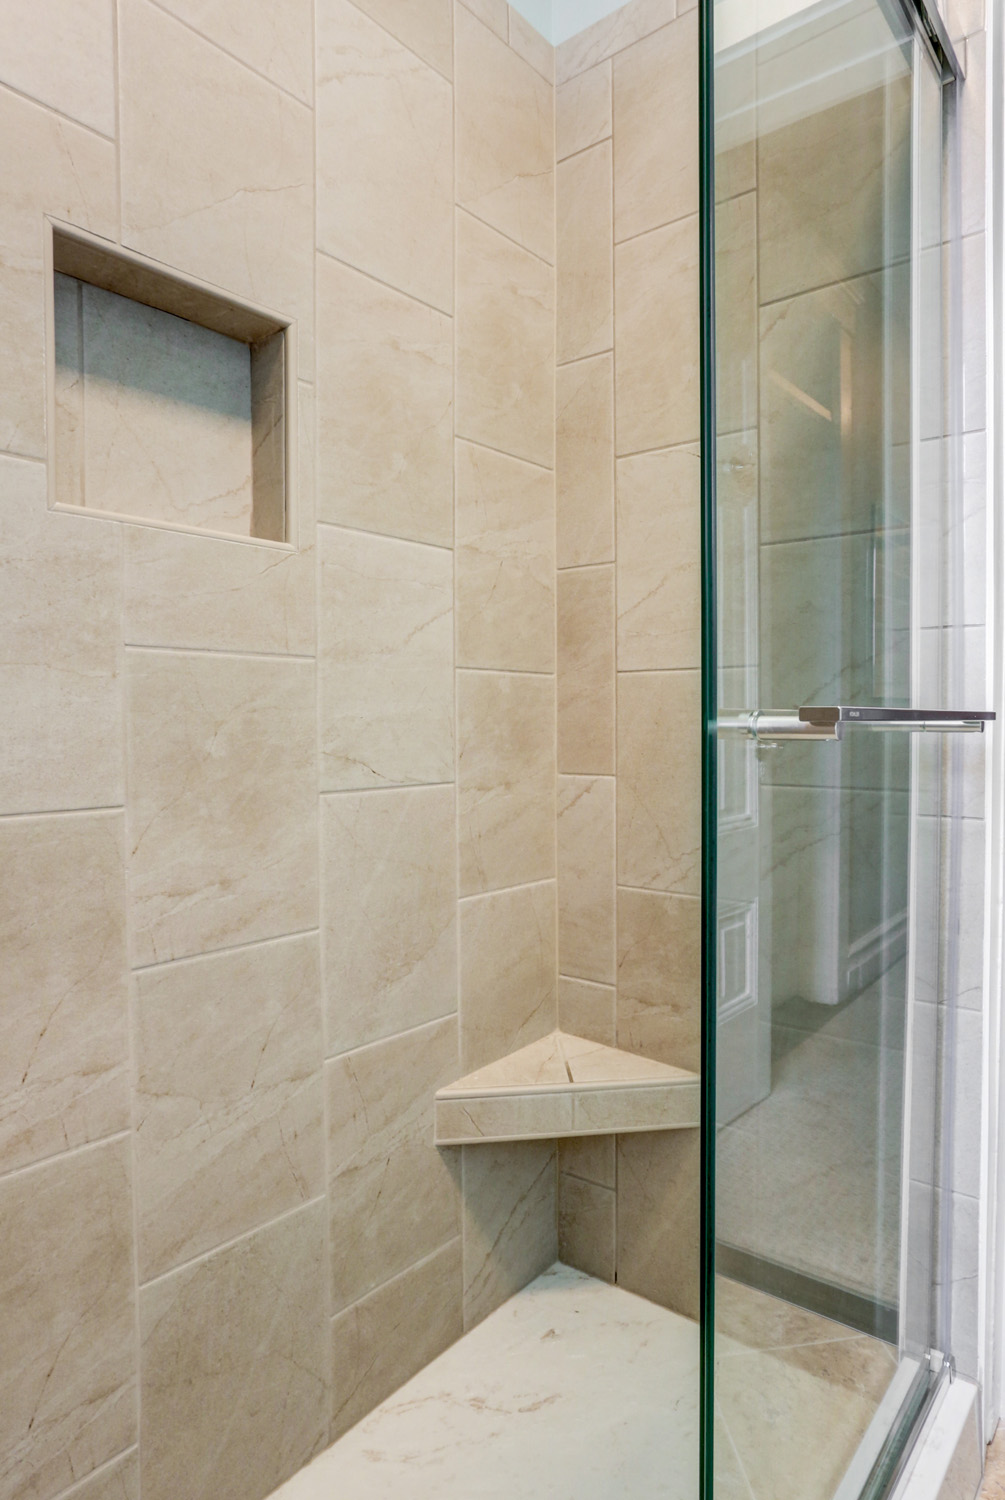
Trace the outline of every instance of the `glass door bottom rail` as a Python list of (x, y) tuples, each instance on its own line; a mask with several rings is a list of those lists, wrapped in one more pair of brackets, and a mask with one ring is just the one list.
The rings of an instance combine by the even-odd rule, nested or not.
[[(698, 1492), (698, 1397), (699, 1329), (695, 1322), (557, 1263), (443, 1353), (280, 1489), (271, 1500), (554, 1500), (693, 1500)], [(715, 1439), (718, 1482), (732, 1481), (728, 1493), (750, 1500), (831, 1500), (859, 1447), (879, 1400), (897, 1371), (895, 1350), (881, 1341), (720, 1276), (716, 1284), (721, 1375)]]

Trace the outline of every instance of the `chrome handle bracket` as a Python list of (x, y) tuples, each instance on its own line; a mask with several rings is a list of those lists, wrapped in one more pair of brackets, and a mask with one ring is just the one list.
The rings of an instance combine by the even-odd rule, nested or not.
[(848, 729), (863, 729), (886, 732), (983, 733), (985, 724), (995, 720), (995, 713), (988, 711), (956, 711), (837, 705), (810, 705), (794, 710), (767, 711), (759, 710), (719, 717), (716, 728), (720, 734), (738, 734), (761, 743), (774, 743), (791, 740), (840, 742)]

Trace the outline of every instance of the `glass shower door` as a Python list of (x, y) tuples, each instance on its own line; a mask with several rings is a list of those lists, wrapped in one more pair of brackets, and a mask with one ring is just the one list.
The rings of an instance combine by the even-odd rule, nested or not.
[(708, 1065), (713, 1138), (705, 1184), (716, 1252), (705, 1347), (716, 1368), (706, 1413), (714, 1423), (714, 1474), (705, 1495), (766, 1500), (851, 1500), (881, 1494), (942, 1363), (934, 1294), (939, 1014), (939, 805), (942, 753), (947, 730), (977, 731), (979, 719), (944, 716), (941, 663), (944, 511), (952, 433), (944, 385), (943, 75), (905, 6), (883, 0), (719, 0), (705, 61), (714, 75), (714, 427), (706, 384), (706, 443), (715, 449), (714, 525), (707, 525), (707, 607), (716, 701), (707, 711), (714, 739), (715, 824), (706, 805), (707, 854), (715, 863), (707, 899)]

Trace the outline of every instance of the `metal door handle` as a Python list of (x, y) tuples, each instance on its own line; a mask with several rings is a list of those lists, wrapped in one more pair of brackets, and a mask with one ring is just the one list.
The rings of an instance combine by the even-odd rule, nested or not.
[(757, 741), (803, 740), (840, 741), (848, 728), (882, 731), (957, 733), (983, 733), (985, 723), (995, 720), (995, 713), (988, 711), (955, 711), (836, 705), (810, 705), (797, 710), (757, 711), (721, 716), (716, 723), (719, 733), (738, 734)]

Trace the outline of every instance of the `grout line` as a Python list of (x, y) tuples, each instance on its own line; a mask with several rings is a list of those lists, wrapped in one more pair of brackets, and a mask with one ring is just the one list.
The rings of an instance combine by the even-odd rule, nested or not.
[(322, 789), (318, 792), (320, 799), (380, 795), (388, 792), (441, 790), (455, 785), (454, 781), (447, 782), (390, 784), (386, 785), (351, 788)]
[(680, 441), (672, 444), (663, 444), (649, 448), (635, 449), (625, 452), (618, 451), (616, 442), (614, 456), (615, 464), (627, 459), (646, 456), (684, 451), (700, 447), (700, 436)]
[[(394, 32), (385, 24), (374, 17), (369, 11), (362, 9), (359, 0), (350, 0), (354, 7), (365, 19), (387, 35), (424, 66), (428, 67), (449, 85), (453, 87), (453, 78), (444, 73), (439, 67), (417, 52), (415, 48)], [(451, 19), (451, 44), (453, 41), (453, 24)]]
[(456, 671), (465, 673), (511, 677), (523, 677), (535, 679), (553, 679), (555, 675), (554, 671), (523, 669), (503, 668), (480, 666), (458, 665)]
[(642, 887), (618, 881), (616, 887), (616, 891), (625, 891), (652, 896), (699, 902), (701, 899), (700, 895), (676, 891), (668, 891), (660, 888)]
[(329, 1065), (391, 1043), (399, 1041), (416, 1034), (440, 1026), (456, 1017), (458, 1011), (454, 1009), (434, 1018), (391, 1033), (386, 1036), (344, 1050), (326, 1057), (325, 1064), (326, 1072)]
[[(688, 211), (664, 222), (620, 239), (614, 240), (614, 249), (615, 253), (622, 248), (635, 243), (647, 237), (664, 232), (671, 228), (678, 227), (690, 220), (699, 221), (700, 213), (697, 208)], [(790, 300), (787, 298), (779, 300)]]
[(87, 1152), (96, 1151), (114, 1143), (130, 1140), (131, 1130), (127, 1127), (123, 1129), (92, 1141), (88, 1141), (67, 1149), (54, 1152), (0, 1174), (0, 1182), (6, 1182), (12, 1179), (21, 1177), (33, 1171), (40, 1171), (52, 1165), (73, 1159)]
[(257, 652), (198, 647), (167, 646), (125, 641), (123, 646), (126, 651), (151, 654), (189, 656), (193, 655), (245, 660), (267, 660), (300, 663), (315, 663), (315, 656), (311, 654), (273, 652)]
[(458, 900), (459, 906), (464, 906), (473, 902), (486, 900), (500, 895), (557, 884), (557, 875), (550, 875), (536, 880), (523, 882), (514, 885), (495, 888), (485, 891), (459, 895)]
[(613, 356), (613, 343), (607, 348), (564, 361), (556, 360), (556, 371), (574, 369), (578, 366), (592, 362), (602, 360)]
[[(572, 161), (601, 146), (608, 142), (613, 142), (613, 126), (611, 131), (591, 142), (587, 146), (581, 147), (563, 157), (556, 156), (556, 167), (563, 165), (567, 162)], [(572, 364), (577, 361), (568, 361)]]
[(20, 820), (63, 817), (82, 817), (101, 814), (125, 813), (125, 803), (120, 803), (81, 808), (47, 809), (0, 814), (0, 824)]
[(133, 1443), (90, 1471), (79, 1480), (74, 1482), (68, 1489), (60, 1491), (54, 1500), (72, 1500), (89, 1492), (89, 1488), (95, 1480), (112, 1474), (116, 1467), (133, 1454), (139, 1454), (139, 1443)]
[(339, 521), (332, 521), (318, 517), (316, 524), (317, 528), (332, 531), (336, 531), (414, 546), (428, 547), (441, 552), (453, 552), (453, 544), (437, 543), (421, 539), (401, 536), (395, 533), (378, 531), (363, 527), (349, 525)]
[(146, 0), (167, 18), (175, 22), (187, 32), (196, 37), (202, 42), (230, 59), (235, 64), (246, 70), (302, 108), (314, 113), (313, 103), (308, 103), (284, 85), (278, 82), (216, 40), (185, 20), (159, 0)]
[(110, 135), (63, 111), (56, 105), (51, 104), (5, 80), (0, 82), (0, 94), (8, 94), (15, 98), (19, 99), (44, 112), (55, 116), (58, 121), (64, 122), (107, 144), (116, 145), (115, 136)]
[[(617, 382), (618, 361), (615, 228), (617, 221), (617, 193), (614, 160), (615, 100), (616, 78), (613, 57), (610, 62), (611, 94), (611, 194), (610, 209), (611, 239), (608, 266), (611, 283), (612, 343), (609, 396), (611, 405), (611, 436), (610, 482), (613, 564), (613, 619), (610, 623), (613, 649), (612, 716), (612, 758), (615, 793), (613, 828), (614, 851), (610, 876), (609, 898), (612, 903), (612, 926), (614, 953), (613, 1018), (615, 1047), (620, 1043), (618, 970), (619, 934), (618, 867), (619, 799), (619, 675), (618, 666), (619, 575), (618, 560), (618, 421)], [(618, 1285), (620, 1266), (619, 1206), (621, 1199), (619, 1176), (620, 1151), (619, 1138), (616, 1133), (612, 1138), (613, 1158), (614, 1223), (612, 1252), (613, 1258), (613, 1284)]]
[(529, 248), (509, 234), (483, 218), (464, 205), (457, 202), (455, 206), (455, 210), (464, 214), (493, 233), (498, 234), (501, 238), (547, 267), (554, 273), (555, 269), (555, 261), (548, 258)]
[[(377, 276), (372, 272), (338, 256), (316, 242), (315, 255), (343, 268), (351, 271), (407, 300), (414, 302), (443, 317), (453, 319), (453, 312), (447, 312), (444, 308), (417, 296), (413, 293), (404, 289)], [(316, 227), (316, 239), (318, 232)]]
[(175, 1265), (140, 1284), (140, 1290), (144, 1291), (169, 1279), (204, 1263), (217, 1255), (231, 1250), (254, 1237), (283, 1223), (297, 1215), (327, 1203), (327, 1195), (323, 1193), (303, 1201), (292, 1208), (202, 1252)]
[[(452, 1249), (463, 1239), (459, 1231), (433, 1250), (400, 1271), (380, 1282), (361, 1296), (332, 1314), (330, 1319), (332, 1323), (346, 1314), (358, 1308), (371, 1298), (417, 1271), (422, 1269), (447, 1251)], [(428, 1362), (422, 1369), (428, 1368)]]
[(500, 455), (526, 465), (542, 472), (554, 475), (555, 467), (541, 464), (536, 461), (494, 446), (481, 440), (467, 437), (459, 433), (455, 433), (455, 442), (462, 442), (470, 446)]
[(139, 975), (154, 971), (167, 969), (182, 964), (190, 964), (212, 959), (225, 954), (239, 953), (267, 945), (300, 938), (319, 933), (319, 926), (281, 933), (270, 936), (230, 945), (195, 954), (190, 954), (146, 964), (134, 964), (131, 968), (132, 975)]
[(600, 570), (598, 569), (614, 568), (615, 564), (613, 559), (607, 561), (565, 565), (557, 568), (556, 572), (560, 575), (566, 573), (579, 572), (591, 569)]

